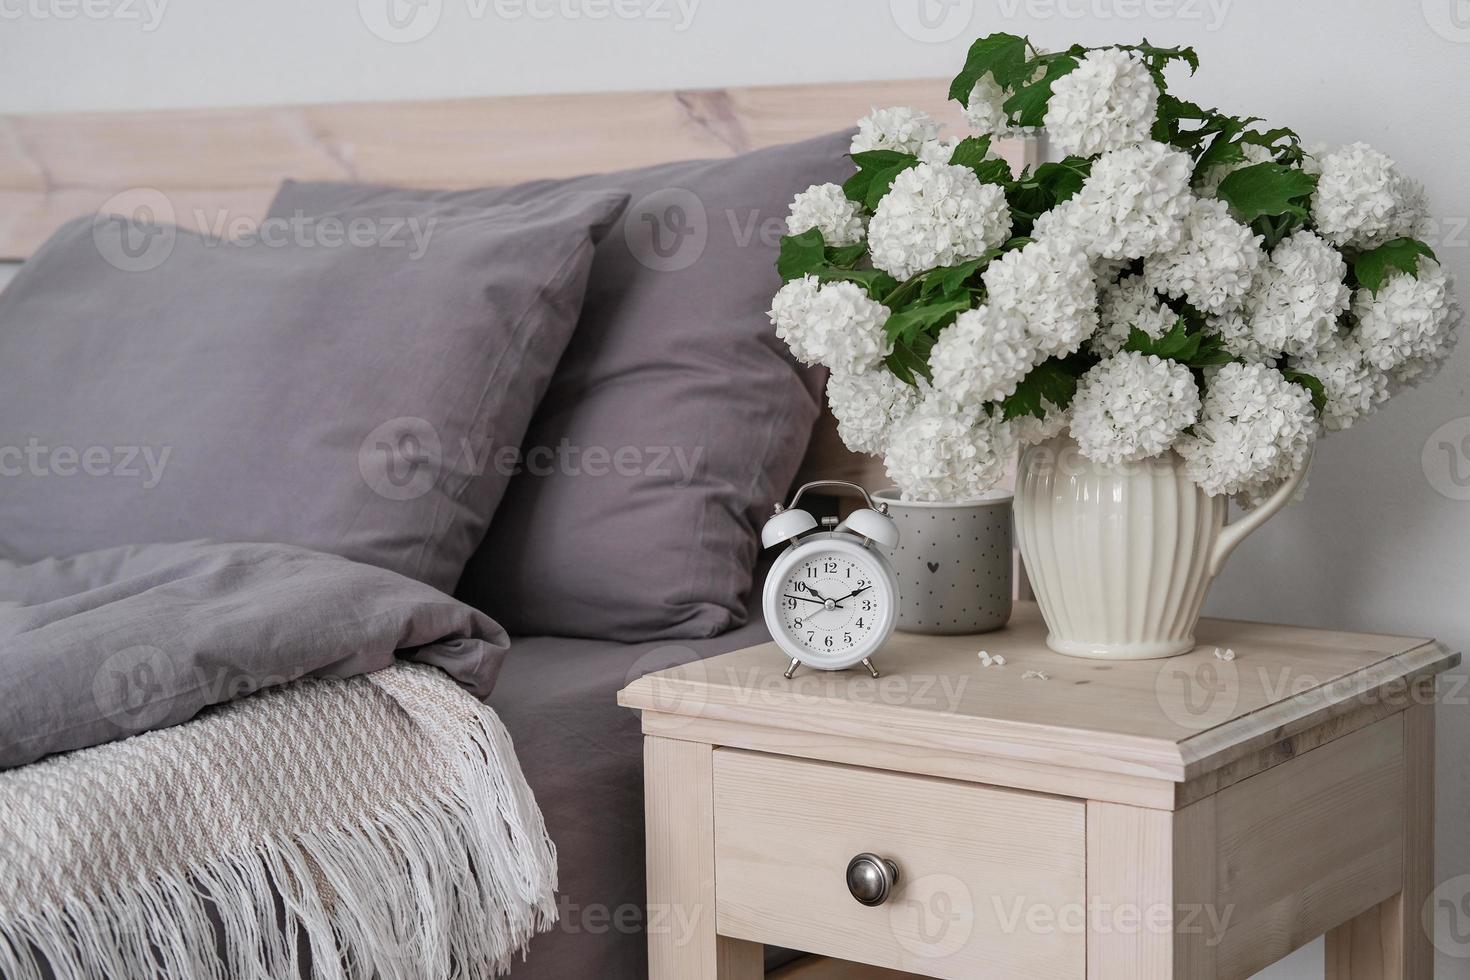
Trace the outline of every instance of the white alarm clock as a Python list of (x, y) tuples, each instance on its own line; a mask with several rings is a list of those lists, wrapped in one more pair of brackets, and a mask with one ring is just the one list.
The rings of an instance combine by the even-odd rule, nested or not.
[[(787, 508), (779, 504), (761, 531), (763, 549), (791, 541), (770, 570), (763, 591), (763, 613), (772, 638), (792, 660), (784, 675), (789, 679), (802, 664), (826, 670), (842, 670), (861, 663), (875, 679), (879, 675), (870, 658), (889, 638), (896, 622), (899, 598), (895, 574), (885, 556), (875, 546), (896, 547), (899, 536), (897, 526), (887, 514), (887, 504), (875, 504), (862, 487), (842, 481), (817, 481), (800, 487)], [(829, 530), (818, 531), (818, 522), (807, 512), (795, 508), (803, 493), (815, 487), (846, 487), (859, 491), (869, 507), (857, 510)]]

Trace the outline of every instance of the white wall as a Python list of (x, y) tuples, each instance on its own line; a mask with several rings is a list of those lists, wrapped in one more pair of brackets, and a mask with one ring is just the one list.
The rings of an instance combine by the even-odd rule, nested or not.
[[(0, 112), (434, 97), (621, 88), (660, 88), (953, 74), (970, 38), (996, 29), (1028, 34), (1046, 46), (1148, 38), (1159, 44), (1192, 43), (1204, 61), (1200, 75), (1175, 87), (1192, 98), (1295, 126), (1310, 140), (1369, 140), (1424, 180), (1445, 223), (1433, 244), (1462, 280), (1470, 284), (1465, 169), (1470, 153), (1465, 94), (1470, 88), (1470, 27), (1460, 0), (1291, 0), (690, 0), (422, 0), (421, 26), (439, 20), (425, 38), (408, 44), (385, 41), (364, 26), (404, 0), (151, 0), (11, 0), (0, 0)], [(1379, 417), (1327, 442), (1319, 453), (1310, 495), (1243, 546), (1216, 589), (1214, 613), (1439, 637), (1459, 650), (1470, 645), (1470, 602), (1465, 601), (1470, 532), (1470, 478), (1470, 354), (1461, 352), (1435, 384), (1394, 401)], [(1462, 697), (1440, 710), (1440, 879), (1470, 872), (1469, 714)], [(1320, 976), (1320, 944), (1273, 972), (1278, 979)], [(1470, 976), (1470, 960), (1440, 958), (1440, 978)], [(934, 30), (914, 26), (920, 3), (928, 5)], [(55, 17), (84, 3), (104, 16)]]

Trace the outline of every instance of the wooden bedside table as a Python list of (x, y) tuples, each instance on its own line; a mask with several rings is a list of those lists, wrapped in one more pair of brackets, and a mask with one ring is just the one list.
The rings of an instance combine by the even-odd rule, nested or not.
[[(1036, 606), (1022, 602), (1006, 630), (968, 638), (896, 634), (875, 661), (884, 676), (803, 670), (787, 682), (785, 658), (770, 644), (645, 676), (621, 691), (620, 704), (643, 711), (651, 976), (655, 980), (752, 980), (762, 975), (761, 942), (930, 977), (1126, 980), (1245, 978), (1325, 932), (1331, 978), (1429, 978), (1432, 950), (1419, 918), (1433, 875), (1433, 679), (1460, 659), (1431, 640), (1201, 620), (1196, 652), (1165, 661), (1098, 662), (1051, 654)], [(848, 862), (866, 853), (854, 871), (872, 907), (849, 893)], [(1006, 657), (1005, 667), (981, 667), (981, 648)], [(890, 861), (898, 879), (883, 893)]]

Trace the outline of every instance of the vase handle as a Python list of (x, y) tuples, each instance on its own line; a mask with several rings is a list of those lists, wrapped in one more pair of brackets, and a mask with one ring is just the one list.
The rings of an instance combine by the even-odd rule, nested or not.
[(1288, 503), (1308, 473), (1312, 462), (1314, 451), (1310, 449), (1300, 468), (1287, 479), (1263, 502), (1243, 515), (1240, 519), (1222, 527), (1211, 552), (1208, 573), (1211, 579), (1217, 576), (1232, 553), (1245, 538), (1272, 517)]

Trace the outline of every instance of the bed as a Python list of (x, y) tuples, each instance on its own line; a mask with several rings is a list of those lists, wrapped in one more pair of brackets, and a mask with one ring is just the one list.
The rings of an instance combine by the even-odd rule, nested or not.
[[(916, 104), (953, 122), (953, 110), (932, 105), (933, 82), (897, 82), (689, 92), (615, 93), (414, 103), (0, 118), (0, 260), (24, 261), (66, 220), (78, 214), (135, 213), (141, 203), (164, 201), (169, 213), (157, 216), (203, 232), (219, 231), (221, 216), (256, 224), (280, 203), (276, 188), (283, 179), (444, 188), (451, 193), (433, 201), (434, 214), (452, 222), (474, 201), (455, 191), (702, 158), (718, 159), (832, 132), (877, 104)], [(532, 831), (518, 835), (519, 856), (536, 855), (541, 840), (534, 822), (542, 815), (560, 866), (553, 927), (545, 910), (545, 884), (526, 872), (510, 946), (541, 930), (510, 970), (514, 977), (633, 977), (645, 974), (642, 930), (650, 923), (643, 908), (641, 739), (636, 718), (615, 706), (614, 693), (640, 674), (750, 645), (766, 638), (758, 616), (748, 606), (711, 621), (692, 618), (683, 636), (638, 640), (648, 623), (614, 617), (603, 631), (582, 625), (620, 603), (616, 595), (534, 613), (538, 590), (515, 581), (526, 592), (507, 609), (512, 635), (487, 702), (515, 745), (510, 767), (533, 790), (540, 814), (531, 815), (511, 778), (507, 811)], [(847, 453), (825, 412), (814, 424), (796, 424), (782, 437), (808, 445), (794, 480), (816, 475), (874, 485), (883, 480), (870, 461)], [(465, 642), (499, 642), (483, 623), (439, 624), (396, 642), (435, 672), (451, 659), (433, 652)], [(252, 701), (188, 706), (165, 732), (194, 732)], [(450, 591), (452, 585), (425, 558), (395, 553), (377, 563)], [(333, 690), (356, 683), (330, 661), (277, 672), (276, 682), (314, 674)], [(504, 588), (512, 571), (472, 559), (459, 595), (475, 577)], [(35, 546), (22, 536), (0, 537), (0, 559), (35, 556)], [(1035, 143), (1017, 140), (1003, 149), (1014, 163), (1036, 159)], [(519, 630), (516, 616), (545, 627), (548, 611), (562, 617), (549, 629)], [(474, 954), (473, 947), (445, 947), (443, 965)], [(326, 949), (281, 947), (302, 963)], [(789, 480), (759, 490), (763, 500), (784, 496)], [(238, 693), (272, 692), (275, 684), (256, 681)], [(493, 729), (495, 723), (471, 713), (470, 728)], [(489, 968), (509, 963), (502, 943)], [(773, 967), (795, 955), (772, 950)], [(536, 515), (535, 502), (521, 501), (524, 514)], [(137, 962), (159, 961), (146, 947)], [(517, 506), (514, 482), (505, 499)], [(756, 594), (745, 581), (741, 599)], [(723, 212), (743, 220), (733, 204)]]

